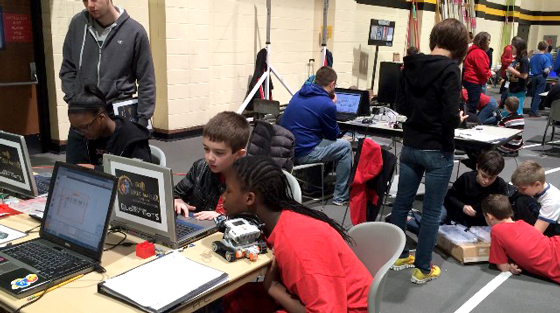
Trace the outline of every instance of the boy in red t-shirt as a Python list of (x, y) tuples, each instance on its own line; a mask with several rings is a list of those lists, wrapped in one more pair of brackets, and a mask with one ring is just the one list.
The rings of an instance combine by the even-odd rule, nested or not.
[(560, 236), (548, 237), (544, 235), (532, 226), (523, 221), (512, 221), (513, 212), (511, 206), (507, 197), (503, 195), (490, 195), (484, 201), (482, 207), (487, 223), (492, 227), (491, 232), (491, 242), (489, 262), (496, 265), (503, 272), (509, 271), (515, 274), (520, 274), (522, 269), (535, 274), (546, 277), (560, 284)]

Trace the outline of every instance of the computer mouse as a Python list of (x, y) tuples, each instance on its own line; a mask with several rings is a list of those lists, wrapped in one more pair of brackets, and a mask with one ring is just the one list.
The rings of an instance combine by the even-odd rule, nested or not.
[(370, 124), (374, 121), (373, 120), (372, 118), (364, 118), (362, 121), (362, 123), (366, 124)]

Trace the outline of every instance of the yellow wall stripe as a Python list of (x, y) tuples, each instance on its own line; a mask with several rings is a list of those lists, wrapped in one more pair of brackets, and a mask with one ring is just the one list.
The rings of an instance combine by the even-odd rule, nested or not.
[[(537, 16), (521, 13), (516, 10), (513, 14), (514, 17), (522, 20), (531, 21), (545, 21), (560, 22), (560, 16)], [(475, 11), (480, 12), (491, 15), (502, 17), (506, 16), (506, 11), (498, 9), (490, 8), (482, 4), (475, 4)], [(511, 12), (508, 12), (508, 15), (511, 16)]]

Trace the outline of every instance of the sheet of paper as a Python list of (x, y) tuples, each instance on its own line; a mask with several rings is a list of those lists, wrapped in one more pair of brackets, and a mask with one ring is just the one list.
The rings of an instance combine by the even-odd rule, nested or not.
[(41, 196), (36, 198), (22, 201), (13, 202), (8, 205), (13, 209), (26, 214), (31, 215), (39, 216), (41, 219), (43, 216), (46, 204), (47, 198), (46, 196)]
[(0, 245), (3, 245), (11, 241), (27, 236), (28, 235), (24, 233), (5, 226), (4, 225), (0, 225)]
[(482, 131), (470, 129), (455, 129), (455, 137), (458, 137), (470, 140), (490, 143), (499, 141), (504, 139), (504, 135), (489, 134)]
[(224, 273), (186, 258), (180, 252), (174, 252), (161, 258), (145, 264), (123, 274), (108, 280), (105, 283), (105, 287), (117, 292), (142, 306), (156, 309), (160, 309), (182, 297), (193, 292), (197, 294), (208, 289), (199, 290), (202, 286), (224, 274)]

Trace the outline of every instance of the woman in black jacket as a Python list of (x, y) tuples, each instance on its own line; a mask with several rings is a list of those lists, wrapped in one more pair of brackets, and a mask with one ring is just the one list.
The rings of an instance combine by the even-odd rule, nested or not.
[(416, 267), (412, 275), (411, 282), (420, 284), (436, 278), (441, 274), (439, 267), (431, 265), (432, 254), (439, 225), (440, 214), (453, 166), (454, 138), (454, 130), (465, 117), (459, 111), (461, 84), (461, 77), (459, 66), (466, 54), (468, 43), (468, 32), (464, 25), (454, 19), (447, 19), (435, 25), (430, 36), (430, 45), (431, 53), (427, 55), (421, 54), (404, 57), (404, 67), (398, 88), (396, 110), (407, 117), (403, 127), (404, 137), (403, 146), (400, 158), (400, 175), (397, 196), (394, 203), (391, 221), (402, 229), (406, 230), (406, 218), (411, 208), (422, 177), (425, 173), (426, 192), (424, 198), (422, 224), (420, 228), (416, 257), (412, 256), (406, 248), (393, 266), (394, 270)]

